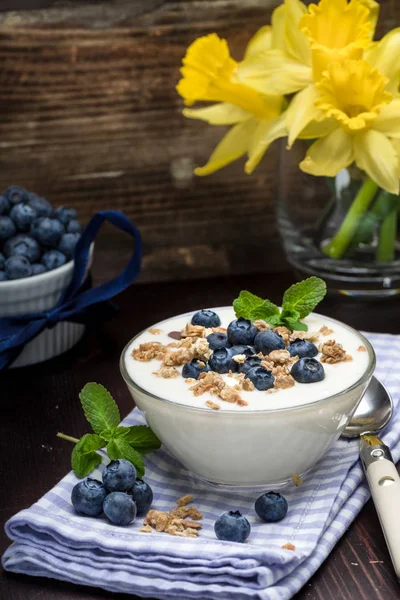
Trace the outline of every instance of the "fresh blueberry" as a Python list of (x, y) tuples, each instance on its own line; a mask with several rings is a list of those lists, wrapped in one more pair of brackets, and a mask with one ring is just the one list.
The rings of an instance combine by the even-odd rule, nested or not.
[(103, 503), (107, 495), (107, 492), (100, 481), (94, 479), (90, 477), (82, 481), (81, 481), (74, 486), (72, 491), (71, 498), (72, 503), (76, 511), (88, 516), (96, 516), (100, 515), (103, 509)]
[[(210, 369), (208, 365), (198, 359), (193, 359), (187, 363), (183, 366), (182, 373), (183, 378), (192, 378), (197, 379), (201, 373), (209, 371)], [(204, 365), (205, 366), (201, 366), (201, 364)]]
[(211, 370), (220, 374), (237, 371), (238, 365), (233, 359), (233, 355), (231, 353), (231, 349), (223, 348), (218, 348), (214, 350), (209, 360), (209, 366)]
[(131, 496), (124, 492), (117, 491), (109, 494), (106, 497), (103, 504), (103, 511), (107, 518), (115, 525), (126, 526), (135, 520), (137, 512), (136, 504), (135, 503)]
[(0, 195), (0, 215), (6, 215), (9, 213), (10, 205), (8, 199), (4, 196)]
[(19, 203), (19, 204), (14, 205), (10, 212), (10, 217), (14, 222), (18, 231), (25, 232), (29, 230), (32, 223), (38, 216), (36, 211), (28, 204)]
[(15, 235), (16, 231), (15, 225), (13, 221), (10, 217), (6, 216), (0, 216), (0, 242), (4, 242), (10, 238)]
[(209, 344), (210, 350), (214, 350), (218, 348), (228, 348), (230, 345), (226, 334), (217, 332), (209, 334), (206, 338)]
[(42, 255), (41, 262), (45, 267), (47, 271), (53, 270), (64, 265), (67, 261), (66, 256), (58, 250), (49, 250)]
[(247, 358), (256, 354), (254, 347), (247, 345), (235, 345), (230, 348), (230, 349), (232, 356), (238, 355), (242, 355), (244, 354)]
[(119, 459), (115, 460), (112, 460), (105, 468), (102, 475), (103, 483), (107, 490), (112, 492), (117, 491), (126, 491), (131, 488), (132, 488), (136, 479), (136, 470), (134, 466), (130, 461), (123, 459)]
[(2, 194), (7, 198), (11, 205), (19, 204), (20, 202), (26, 203), (29, 199), (29, 193), (23, 188), (19, 186), (9, 186)]
[(250, 320), (241, 317), (236, 320), (232, 321), (229, 325), (227, 329), (228, 340), (232, 345), (236, 345), (240, 344), (245, 345), (253, 344), (255, 337), (257, 333), (257, 328), (252, 324)]
[(5, 267), (5, 258), (4, 254), (0, 252), (0, 271), (3, 271)]
[(266, 522), (276, 522), (281, 520), (286, 516), (288, 509), (288, 504), (285, 498), (281, 494), (274, 492), (269, 492), (260, 496), (255, 503), (255, 510), (260, 519)]
[(77, 219), (74, 219), (70, 220), (66, 227), (67, 234), (68, 233), (81, 233), (82, 229), (82, 227), (78, 220)]
[(215, 533), (218, 539), (226, 541), (238, 542), (242, 543), (246, 541), (250, 534), (251, 528), (247, 519), (238, 511), (229, 511), (219, 516), (215, 522), (214, 527)]
[(312, 358), (318, 355), (318, 350), (316, 346), (311, 342), (303, 339), (298, 338), (291, 342), (287, 349), (292, 357), (299, 356), (297, 357), (302, 358), (307, 357)]
[(57, 219), (46, 217), (40, 217), (33, 222), (31, 226), (31, 234), (42, 246), (49, 247), (56, 247), (59, 245), (61, 238), (65, 232), (64, 225)]
[(80, 238), (80, 233), (65, 233), (62, 237), (58, 249), (70, 259), (73, 257), (75, 249), (77, 243)]
[(128, 492), (132, 497), (136, 505), (137, 511), (138, 516), (146, 515), (153, 501), (153, 492), (149, 484), (141, 479), (136, 479), (136, 480), (132, 488)]
[(257, 390), (264, 391), (273, 388), (275, 380), (275, 378), (272, 374), (271, 371), (260, 366), (256, 366), (248, 370), (245, 377), (251, 380)]
[(53, 213), (53, 208), (50, 202), (44, 198), (40, 197), (33, 193), (29, 193), (28, 205), (32, 207), (37, 213), (38, 217), (48, 217)]
[(271, 352), (275, 350), (285, 349), (285, 344), (283, 339), (281, 335), (271, 330), (265, 330), (258, 333), (257, 334), (254, 341), (254, 345), (257, 352), (261, 352), (263, 355), (267, 355)]
[(304, 357), (295, 362), (291, 369), (291, 374), (294, 379), (299, 383), (312, 383), (321, 381), (325, 378), (325, 374), (323, 366), (319, 361), (314, 358)]
[(0, 282), (5, 281), (9, 280), (8, 279), (6, 273), (4, 271), (0, 271)]
[(209, 328), (216, 327), (220, 327), (221, 323), (219, 316), (213, 311), (206, 309), (205, 310), (201, 310), (195, 313), (192, 318), (191, 323), (193, 325), (203, 326)]
[(42, 274), (46, 272), (46, 270), (45, 266), (39, 263), (34, 263), (36, 264), (32, 264), (32, 275), (38, 275)]
[(74, 219), (77, 219), (77, 212), (74, 208), (61, 206), (57, 208), (54, 212), (54, 217), (58, 219), (59, 221), (65, 225)]
[(30, 277), (32, 274), (32, 270), (31, 265), (28, 259), (23, 256), (16, 255), (11, 257), (6, 260), (5, 267), (5, 271), (7, 278), (12, 280)]
[[(41, 253), (40, 248), (36, 240), (28, 235), (20, 234), (12, 238), (7, 241), (4, 246), (4, 253), (8, 259), (10, 256), (23, 256), (29, 260), (29, 262), (33, 263), (39, 260)], [(18, 206), (25, 206), (23, 205), (15, 205)]]
[(256, 356), (251, 356), (251, 357), (247, 359), (244, 363), (239, 366), (239, 372), (242, 373), (247, 374), (247, 372), (251, 369), (255, 367), (260, 366), (262, 360), (260, 357)]

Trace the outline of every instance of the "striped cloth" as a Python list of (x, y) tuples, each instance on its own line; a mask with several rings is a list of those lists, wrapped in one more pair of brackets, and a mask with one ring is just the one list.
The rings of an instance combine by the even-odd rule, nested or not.
[[(187, 539), (154, 532), (150, 534), (139, 532), (141, 521), (126, 528), (115, 527), (104, 520), (80, 517), (74, 511), (70, 502), (70, 493), (77, 480), (71, 472), (38, 502), (31, 507), (18, 513), (7, 522), (6, 531), (13, 543), (3, 556), (4, 569), (14, 572), (55, 578), (115, 591), (162, 599), (283, 600), (291, 598), (317, 570), (369, 497), (358, 457), (358, 441), (339, 440), (306, 478), (301, 488), (290, 487), (284, 492), (289, 504), (288, 516), (278, 524), (259, 523), (254, 516), (254, 502), (258, 494), (218, 491), (196, 480), (163, 449), (146, 458), (146, 478), (155, 492), (154, 507), (162, 511), (173, 508), (178, 497), (192, 492), (195, 505), (204, 515), (202, 533), (198, 539)], [(400, 384), (396, 371), (397, 357), (400, 353), (400, 337), (383, 334), (367, 334), (378, 356), (377, 376), (390, 388), (396, 406), (399, 400)], [(213, 529), (215, 519), (222, 511), (238, 508), (248, 518), (252, 527), (251, 536), (245, 545), (216, 540)], [(395, 415), (383, 438), (391, 448), (395, 460), (400, 460), (400, 410)], [(144, 418), (136, 409), (123, 422), (127, 425), (142, 423)], [(288, 541), (295, 546), (295, 551), (281, 549)], [(94, 475), (99, 477), (104, 463)]]

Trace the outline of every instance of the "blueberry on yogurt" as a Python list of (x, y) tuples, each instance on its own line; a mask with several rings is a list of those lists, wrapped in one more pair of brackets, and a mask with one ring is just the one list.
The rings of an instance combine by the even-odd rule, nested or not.
[(214, 350), (218, 348), (228, 348), (230, 345), (226, 334), (219, 332), (215, 332), (210, 334), (206, 338), (209, 344), (209, 349)]
[(187, 363), (183, 366), (182, 373), (183, 378), (191, 378), (198, 379), (199, 375), (210, 370), (208, 365), (202, 361), (198, 359), (193, 359)]
[(257, 333), (257, 328), (252, 324), (250, 320), (240, 317), (230, 323), (227, 329), (227, 333), (229, 342), (233, 345), (241, 344), (242, 345), (249, 345), (253, 344), (255, 337)]
[(265, 391), (274, 387), (275, 378), (272, 374), (271, 371), (260, 366), (256, 366), (248, 370), (244, 378), (250, 379), (254, 385), (257, 390), (261, 391)]
[(237, 371), (238, 364), (233, 360), (233, 356), (230, 349), (224, 348), (217, 348), (212, 354), (209, 359), (209, 366), (211, 370), (220, 374), (224, 374), (230, 371)]
[(292, 342), (290, 344), (287, 349), (292, 357), (298, 356), (299, 358), (303, 358), (307, 357), (312, 358), (318, 355), (318, 348), (311, 342), (307, 340), (297, 338)]
[(274, 331), (270, 330), (265, 330), (258, 333), (257, 334), (254, 341), (254, 345), (257, 352), (261, 352), (264, 356), (275, 350), (285, 349), (285, 344), (283, 339), (281, 335)]
[(248, 371), (253, 368), (256, 367), (260, 366), (261, 364), (262, 359), (260, 357), (256, 356), (252, 356), (248, 358), (247, 359), (244, 363), (239, 366), (239, 372), (242, 373), (247, 374)]
[(291, 369), (291, 374), (294, 379), (299, 383), (312, 383), (321, 381), (325, 378), (325, 374), (323, 366), (319, 361), (314, 358), (304, 357), (295, 362)]
[(218, 327), (222, 324), (219, 317), (213, 310), (204, 309), (199, 311), (194, 314), (191, 320), (191, 324), (194, 325), (201, 326), (209, 328)]

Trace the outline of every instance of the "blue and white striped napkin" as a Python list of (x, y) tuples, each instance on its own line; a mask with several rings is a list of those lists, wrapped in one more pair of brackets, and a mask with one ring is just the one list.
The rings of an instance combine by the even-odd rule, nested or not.
[[(140, 533), (141, 520), (126, 528), (113, 526), (104, 520), (77, 516), (70, 504), (70, 493), (77, 480), (71, 472), (38, 502), (29, 508), (18, 513), (7, 522), (6, 531), (13, 543), (3, 556), (3, 566), (7, 571), (56, 578), (80, 584), (102, 587), (108, 590), (162, 599), (286, 600), (292, 597), (316, 571), (353, 520), (369, 496), (358, 457), (358, 441), (339, 440), (299, 488), (290, 487), (284, 491), (289, 504), (288, 516), (278, 524), (267, 524), (257, 521), (254, 514), (254, 502), (259, 493), (232, 493), (208, 487), (194, 478), (163, 449), (146, 457), (146, 478), (155, 492), (154, 509), (168, 510), (174, 507), (177, 498), (188, 493), (194, 494), (194, 505), (204, 514), (202, 534), (196, 540), (155, 533)], [(376, 374), (392, 393), (396, 408), (399, 400), (400, 384), (397, 363), (400, 352), (400, 337), (383, 334), (367, 334), (377, 353), (378, 363)], [(222, 511), (238, 509), (250, 520), (252, 528), (251, 536), (245, 545), (215, 540), (213, 526), (216, 518)], [(395, 415), (383, 438), (392, 451), (395, 460), (400, 460), (400, 411), (395, 411)], [(127, 425), (143, 423), (143, 416), (135, 409), (123, 422)], [(295, 551), (281, 549), (289, 542), (295, 546)], [(100, 465), (97, 477), (104, 466)]]

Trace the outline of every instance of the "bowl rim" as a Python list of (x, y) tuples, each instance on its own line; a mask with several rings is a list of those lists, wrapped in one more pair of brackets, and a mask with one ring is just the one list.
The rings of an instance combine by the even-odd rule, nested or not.
[[(126, 367), (124, 358), (129, 347), (139, 336), (150, 328), (155, 327), (169, 321), (171, 317), (145, 328), (130, 340), (124, 348), (120, 356), (119, 366), (121, 374), (126, 384), (137, 391), (146, 395), (155, 401), (170, 404), (177, 408), (181, 407), (189, 410), (218, 415), (222, 415), (227, 414), (240, 416), (244, 414), (249, 415), (269, 414), (295, 411), (312, 407), (321, 406), (326, 402), (330, 401), (352, 391), (370, 379), (375, 371), (376, 363), (376, 354), (371, 344), (364, 335), (357, 330), (339, 320), (313, 312), (309, 316), (315, 316), (326, 320), (333, 323), (338, 323), (360, 338), (361, 341), (367, 349), (369, 357), (369, 361), (367, 369), (359, 379), (350, 386), (334, 394), (318, 400), (293, 406), (272, 409), (256, 410), (246, 409), (240, 410), (234, 410), (226, 409), (219, 411), (212, 410), (207, 407), (197, 406), (174, 402), (156, 395), (144, 389), (131, 379)], [(178, 317), (191, 316), (198, 311), (194, 310), (174, 316)], [(217, 311), (220, 309), (233, 308), (230, 306), (213, 307), (211, 310)]]

